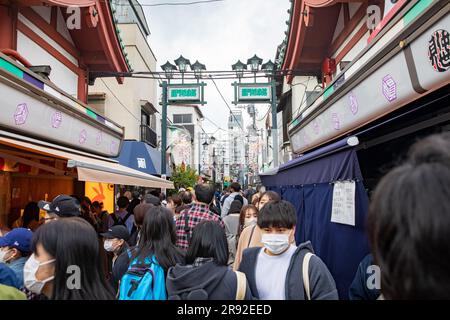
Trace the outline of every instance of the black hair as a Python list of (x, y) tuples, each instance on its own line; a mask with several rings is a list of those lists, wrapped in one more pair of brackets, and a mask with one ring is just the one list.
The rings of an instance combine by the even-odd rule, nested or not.
[(134, 217), (135, 222), (136, 226), (142, 226), (146, 214), (148, 213), (150, 208), (154, 206), (153, 204), (147, 203), (141, 203), (134, 207), (133, 211)]
[(154, 196), (158, 198), (160, 198), (160, 193), (159, 191), (154, 189), (155, 190), (151, 190), (149, 193)]
[(179, 195), (175, 194), (173, 195), (172, 196), (168, 198), (168, 202), (172, 201), (174, 203), (175, 207), (177, 207), (181, 206), (183, 202), (182, 201), (181, 197)]
[(197, 201), (202, 203), (209, 204), (211, 203), (214, 197), (214, 192), (215, 194), (214, 188), (207, 184), (197, 184), (195, 187), (195, 194)]
[(181, 195), (182, 201), (184, 204), (191, 204), (192, 202), (192, 196), (191, 192), (187, 191), (183, 191)]
[(126, 209), (128, 206), (130, 202), (128, 198), (124, 196), (120, 196), (117, 201), (117, 206), (121, 209)]
[(231, 202), (229, 211), (227, 212), (230, 214), (240, 213), (243, 206), (242, 202), (239, 200), (236, 199)]
[[(87, 222), (81, 218), (75, 217), (53, 221), (40, 226), (34, 234), (31, 247), (33, 252), (36, 253), (37, 244), (41, 244), (45, 251), (55, 258), (55, 277), (53, 281), (53, 291), (51, 299), (56, 300), (110, 300), (114, 299), (114, 294), (104, 275), (97, 234), (93, 227)], [(70, 266), (77, 266), (80, 270), (80, 289), (69, 289), (67, 285), (69, 278), (73, 273), (70, 272)]]
[(92, 203), (91, 207), (96, 208), (101, 208), (102, 206), (102, 205), (99, 201), (96, 201), (92, 202)]
[(36, 202), (30, 202), (25, 206), (23, 216), (23, 222), (22, 227), (24, 228), (28, 228), (29, 224), (34, 220), (35, 221), (39, 221), (39, 214), (40, 210)]
[(296, 211), (294, 207), (290, 202), (283, 200), (277, 201), (271, 201), (265, 204), (265, 205), (261, 210), (258, 215), (257, 224), (261, 229), (273, 227), (278, 228), (283, 228), (292, 229), (296, 225), (297, 221)]
[(183, 260), (183, 255), (181, 250), (176, 247), (176, 231), (172, 213), (169, 209), (159, 206), (151, 206), (145, 215), (143, 224), (141, 230), (141, 236), (139, 244), (133, 255), (133, 258), (138, 258), (142, 261), (146, 258), (155, 255), (158, 262), (166, 271), (177, 263)]
[(372, 196), (368, 217), (368, 231), (375, 262), (381, 270), (381, 291), (386, 299), (450, 299), (450, 243), (448, 239), (450, 228), (450, 133), (437, 135), (433, 135), (413, 145), (405, 163), (392, 170), (381, 179)]
[(233, 182), (230, 187), (232, 189), (236, 192), (240, 192), (241, 188), (241, 185), (237, 182)]
[(84, 202), (88, 205), (90, 206), (92, 204), (90, 198), (86, 196), (85, 196), (83, 197), (82, 198), (82, 202)]
[(271, 200), (269, 201), (280, 201), (281, 199), (280, 195), (277, 192), (273, 191), (266, 191), (261, 195), (259, 199), (261, 200), (263, 197), (267, 197)]
[(220, 224), (214, 221), (202, 221), (192, 230), (192, 236), (189, 249), (188, 249), (186, 257), (186, 264), (193, 264), (196, 258), (213, 258), (216, 264), (226, 266), (228, 262), (228, 245), (226, 235), (224, 229), (220, 225)]

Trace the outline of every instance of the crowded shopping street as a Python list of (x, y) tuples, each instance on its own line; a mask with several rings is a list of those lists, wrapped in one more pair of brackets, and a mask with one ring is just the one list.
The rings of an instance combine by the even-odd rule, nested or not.
[(268, 320), (300, 309), (286, 300), (339, 300), (334, 307), (355, 301), (404, 300), (450, 300), (450, 43), (450, 2), (445, 0), (166, 0), (0, 0), (0, 300), (23, 300), (24, 304), (77, 300), (159, 300), (153, 305), (172, 319), (257, 316)]

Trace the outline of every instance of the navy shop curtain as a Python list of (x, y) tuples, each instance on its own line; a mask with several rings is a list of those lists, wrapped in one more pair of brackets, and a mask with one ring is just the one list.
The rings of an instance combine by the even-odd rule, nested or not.
[[(367, 237), (365, 233), (365, 225), (368, 207), (368, 197), (363, 184), (355, 150), (346, 150), (296, 167), (292, 167), (273, 176), (261, 177), (266, 188), (280, 193), (283, 199), (291, 202), (297, 210), (297, 218), (296, 238), (297, 244), (308, 240), (312, 242), (315, 252), (325, 263), (335, 279), (340, 298), (348, 300), (348, 290), (360, 262), (369, 251)], [(356, 180), (355, 205), (355, 227), (331, 222), (331, 214), (333, 190), (333, 182), (340, 180)]]

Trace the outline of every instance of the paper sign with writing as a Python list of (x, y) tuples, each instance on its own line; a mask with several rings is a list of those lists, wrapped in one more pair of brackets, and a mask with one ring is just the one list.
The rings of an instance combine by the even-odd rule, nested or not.
[(350, 225), (355, 226), (355, 181), (346, 181), (344, 182), (337, 182), (334, 184), (332, 205), (331, 222)]

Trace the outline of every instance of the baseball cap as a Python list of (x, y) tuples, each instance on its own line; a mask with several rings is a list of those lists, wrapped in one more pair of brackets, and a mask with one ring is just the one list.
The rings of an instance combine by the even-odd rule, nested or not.
[(31, 251), (31, 241), (33, 234), (30, 229), (22, 228), (16, 228), (7, 233), (4, 237), (0, 237), (0, 247), (4, 247), (6, 246), (18, 249), (19, 251), (27, 253)]
[(54, 198), (52, 202), (48, 202), (42, 200), (38, 202), (38, 207), (43, 210), (47, 211), (48, 213), (52, 213), (57, 215), (61, 217), (71, 217), (80, 215), (80, 205), (78, 201), (74, 198), (70, 196), (62, 194)]
[(118, 225), (110, 227), (107, 232), (99, 234), (103, 237), (107, 239), (115, 239), (113, 238), (122, 239), (128, 242), (130, 235), (127, 228), (125, 226), (121, 225)]

